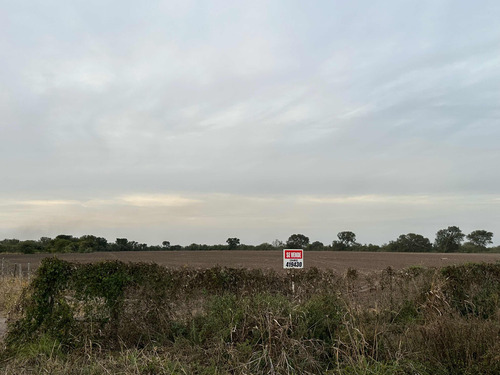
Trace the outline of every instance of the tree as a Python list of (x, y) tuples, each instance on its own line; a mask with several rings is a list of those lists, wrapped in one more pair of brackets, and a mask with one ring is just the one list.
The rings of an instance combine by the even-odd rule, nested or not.
[(130, 241), (130, 243), (127, 238), (116, 238), (115, 245), (117, 251), (129, 251), (133, 250), (132, 246), (133, 248), (134, 241)]
[(47, 252), (48, 252), (48, 247), (49, 249), (52, 239), (49, 237), (41, 237), (38, 242), (39, 242), (42, 250), (40, 251)]
[(349, 250), (346, 245), (344, 245), (341, 241), (335, 240), (333, 240), (331, 245), (330, 246), (331, 250), (336, 251), (345, 251)]
[(341, 251), (352, 250), (352, 248), (356, 246), (359, 247), (360, 245), (356, 243), (356, 236), (354, 232), (350, 231), (342, 231), (337, 234), (337, 236), (338, 240), (334, 240), (331, 245), (331, 249), (335, 251)]
[(254, 250), (268, 250), (273, 249), (273, 245), (269, 243), (265, 242), (255, 246)]
[(20, 243), (20, 248), (22, 253), (27, 254), (32, 254), (41, 250), (41, 246), (37, 241), (27, 240)]
[(59, 239), (71, 241), (77, 240), (71, 235), (67, 235), (61, 234), (57, 236), (56, 235), (56, 239)]
[(70, 235), (59, 235), (54, 239), (52, 240), (50, 246), (49, 251), (53, 253), (67, 253), (76, 252), (78, 248), (77, 242), (77, 238)]
[(240, 239), (236, 238), (228, 238), (226, 241), (227, 245), (228, 243), (228, 248), (229, 250), (233, 250), (237, 248), (240, 244)]
[(419, 234), (411, 233), (400, 235), (396, 241), (391, 241), (387, 247), (389, 251), (406, 252), (430, 252), (432, 249), (432, 245), (429, 239)]
[(309, 245), (307, 249), (308, 250), (312, 250), (312, 251), (316, 250), (317, 251), (324, 250), (324, 244), (322, 242), (318, 241), (315, 241)]
[(356, 244), (356, 234), (350, 231), (342, 231), (337, 234), (338, 240), (339, 238), (340, 243), (346, 247), (350, 247)]
[(490, 244), (494, 243), (492, 241), (493, 233), (485, 230), (475, 230), (466, 236), (467, 240), (471, 242), (474, 245), (479, 247), (484, 248), (489, 244)]
[(292, 234), (287, 241), (286, 246), (291, 249), (305, 249), (309, 244), (309, 238), (302, 234)]
[(163, 241), (162, 244), (163, 248), (167, 248), (166, 249), (170, 248), (171, 245), (169, 241)]
[(89, 252), (102, 251), (106, 251), (108, 245), (106, 239), (101, 237), (97, 237), (93, 235), (84, 235), (79, 238), (78, 242), (79, 252)]
[(438, 251), (445, 252), (457, 252), (465, 236), (460, 229), (456, 226), (451, 226), (446, 229), (439, 230), (436, 234), (435, 246)]
[(278, 239), (274, 239), (276, 240), (272, 241), (272, 244), (271, 244), (274, 248), (279, 249), (283, 249), (285, 247), (285, 243), (282, 241)]
[(18, 252), (19, 248), (20, 240), (16, 239), (5, 239), (1, 241), (0, 242), (0, 252)]

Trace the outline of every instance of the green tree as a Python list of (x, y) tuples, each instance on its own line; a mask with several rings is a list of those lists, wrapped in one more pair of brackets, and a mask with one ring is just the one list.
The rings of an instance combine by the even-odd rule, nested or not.
[(20, 244), (20, 249), (22, 253), (27, 254), (32, 254), (41, 250), (41, 246), (37, 241), (29, 240), (25, 240), (27, 241), (22, 241)]
[(270, 244), (276, 249), (283, 249), (285, 247), (285, 243), (282, 241), (278, 239), (276, 239)]
[(354, 247), (358, 248), (360, 245), (356, 243), (356, 236), (354, 232), (350, 231), (342, 231), (337, 234), (337, 236), (338, 240), (334, 240), (331, 245), (331, 249), (335, 251), (344, 251), (353, 250)]
[(78, 243), (79, 248), (78, 251), (81, 252), (89, 252), (106, 251), (108, 243), (106, 239), (101, 237), (97, 237), (93, 235), (84, 235), (79, 238)]
[(133, 250), (133, 247), (135, 243), (135, 241), (128, 241), (128, 239), (126, 238), (116, 238), (116, 239), (115, 243), (113, 247), (118, 251), (129, 251)]
[(0, 252), (19, 252), (20, 243), (21, 241), (17, 239), (3, 239), (5, 240), (0, 241)]
[(411, 233), (400, 235), (396, 241), (391, 241), (387, 247), (387, 251), (408, 252), (428, 252), (432, 251), (432, 245), (429, 239), (419, 234)]
[(346, 247), (350, 247), (356, 244), (356, 236), (354, 232), (350, 231), (342, 231), (337, 234), (337, 236), (341, 244), (342, 244)]
[(467, 240), (473, 244), (474, 245), (482, 248), (486, 248), (487, 245), (493, 243), (492, 239), (493, 237), (493, 233), (485, 230), (475, 230), (466, 236)]
[(288, 239), (286, 243), (286, 246), (291, 249), (305, 249), (309, 244), (309, 238), (306, 236), (302, 234), (292, 234)]
[(237, 248), (240, 244), (240, 239), (236, 238), (228, 238), (226, 241), (227, 245), (228, 243), (228, 248), (229, 250), (233, 250)]
[(49, 237), (40, 237), (39, 241), (41, 249), (42, 252), (46, 252), (49, 251), (50, 246), (52, 239)]
[(454, 252), (458, 251), (463, 240), (465, 236), (460, 229), (456, 226), (450, 226), (446, 229), (439, 230), (436, 234), (435, 246), (438, 251), (445, 252)]
[(51, 240), (50, 246), (49, 246), (48, 250), (53, 253), (66, 253), (77, 252), (78, 246), (78, 239), (70, 235), (58, 235), (55, 239)]
[(269, 243), (265, 242), (255, 246), (254, 250), (269, 250), (273, 249), (273, 245)]
[(170, 248), (171, 245), (170, 242), (165, 240), (165, 241), (162, 242), (163, 249), (164, 248), (166, 249)]
[(312, 251), (316, 250), (317, 251), (324, 250), (324, 244), (322, 242), (318, 241), (315, 241), (309, 245), (307, 249), (308, 250), (312, 250)]
[(344, 245), (341, 241), (337, 240), (333, 240), (331, 245), (330, 246), (331, 250), (336, 251), (345, 251), (349, 250), (346, 245)]

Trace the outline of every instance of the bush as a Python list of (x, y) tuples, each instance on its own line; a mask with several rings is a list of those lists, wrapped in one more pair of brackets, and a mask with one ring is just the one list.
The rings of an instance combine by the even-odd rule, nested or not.
[(500, 307), (500, 264), (471, 264), (445, 267), (441, 271), (442, 275), (446, 278), (447, 282), (444, 291), (452, 306), (456, 308), (462, 315), (470, 315), (478, 316), (485, 319), (495, 317)]
[[(47, 358), (48, 347), (53, 347), (59, 362), (68, 356), (97, 349), (101, 352), (161, 350), (175, 361), (142, 363), (145, 370), (172, 372), (172, 363), (182, 363), (183, 372), (213, 374), (217, 373), (254, 374), (274, 373), (335, 374), (345, 373), (446, 374), (495, 374), (500, 372), (500, 305), (500, 264), (472, 264), (448, 267), (438, 270), (413, 267), (400, 271), (389, 268), (379, 274), (367, 275), (350, 269), (343, 277), (329, 271), (314, 269), (282, 272), (221, 268), (202, 269), (169, 269), (151, 264), (130, 264), (111, 262), (82, 265), (49, 258), (44, 260), (24, 297), (22, 318), (12, 326), (7, 338), (7, 350), (2, 356), (12, 358)], [(32, 372), (52, 372), (38, 367)]]

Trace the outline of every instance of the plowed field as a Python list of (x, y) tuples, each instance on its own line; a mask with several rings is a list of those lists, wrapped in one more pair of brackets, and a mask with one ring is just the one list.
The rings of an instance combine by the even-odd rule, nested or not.
[[(56, 254), (58, 258), (69, 261), (86, 263), (107, 260), (118, 260), (126, 262), (140, 262), (155, 263), (169, 267), (183, 267), (206, 268), (217, 266), (271, 269), (282, 270), (282, 251), (162, 251), (160, 252), (112, 252), (77, 254)], [(400, 269), (411, 266), (441, 267), (446, 265), (473, 262), (495, 262), (500, 261), (500, 254), (403, 253), (365, 252), (347, 252), (311, 251), (304, 254), (305, 268), (314, 267), (325, 269), (332, 269), (339, 272), (343, 272), (349, 268), (354, 268), (361, 272), (367, 272), (383, 270), (389, 266), (395, 269)], [(18, 254), (0, 254), (6, 264), (21, 264), (23, 271), (27, 271), (28, 262), (32, 271), (36, 268), (44, 257), (54, 256), (50, 254), (34, 254), (30, 255)]]

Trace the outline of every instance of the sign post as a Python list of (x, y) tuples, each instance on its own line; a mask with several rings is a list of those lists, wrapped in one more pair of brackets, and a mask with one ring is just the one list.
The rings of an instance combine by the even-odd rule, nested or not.
[[(304, 268), (304, 253), (303, 249), (283, 249), (283, 269), (300, 269)], [(292, 294), (295, 294), (294, 271), (291, 275), (292, 281), (291, 285), (292, 289)]]

